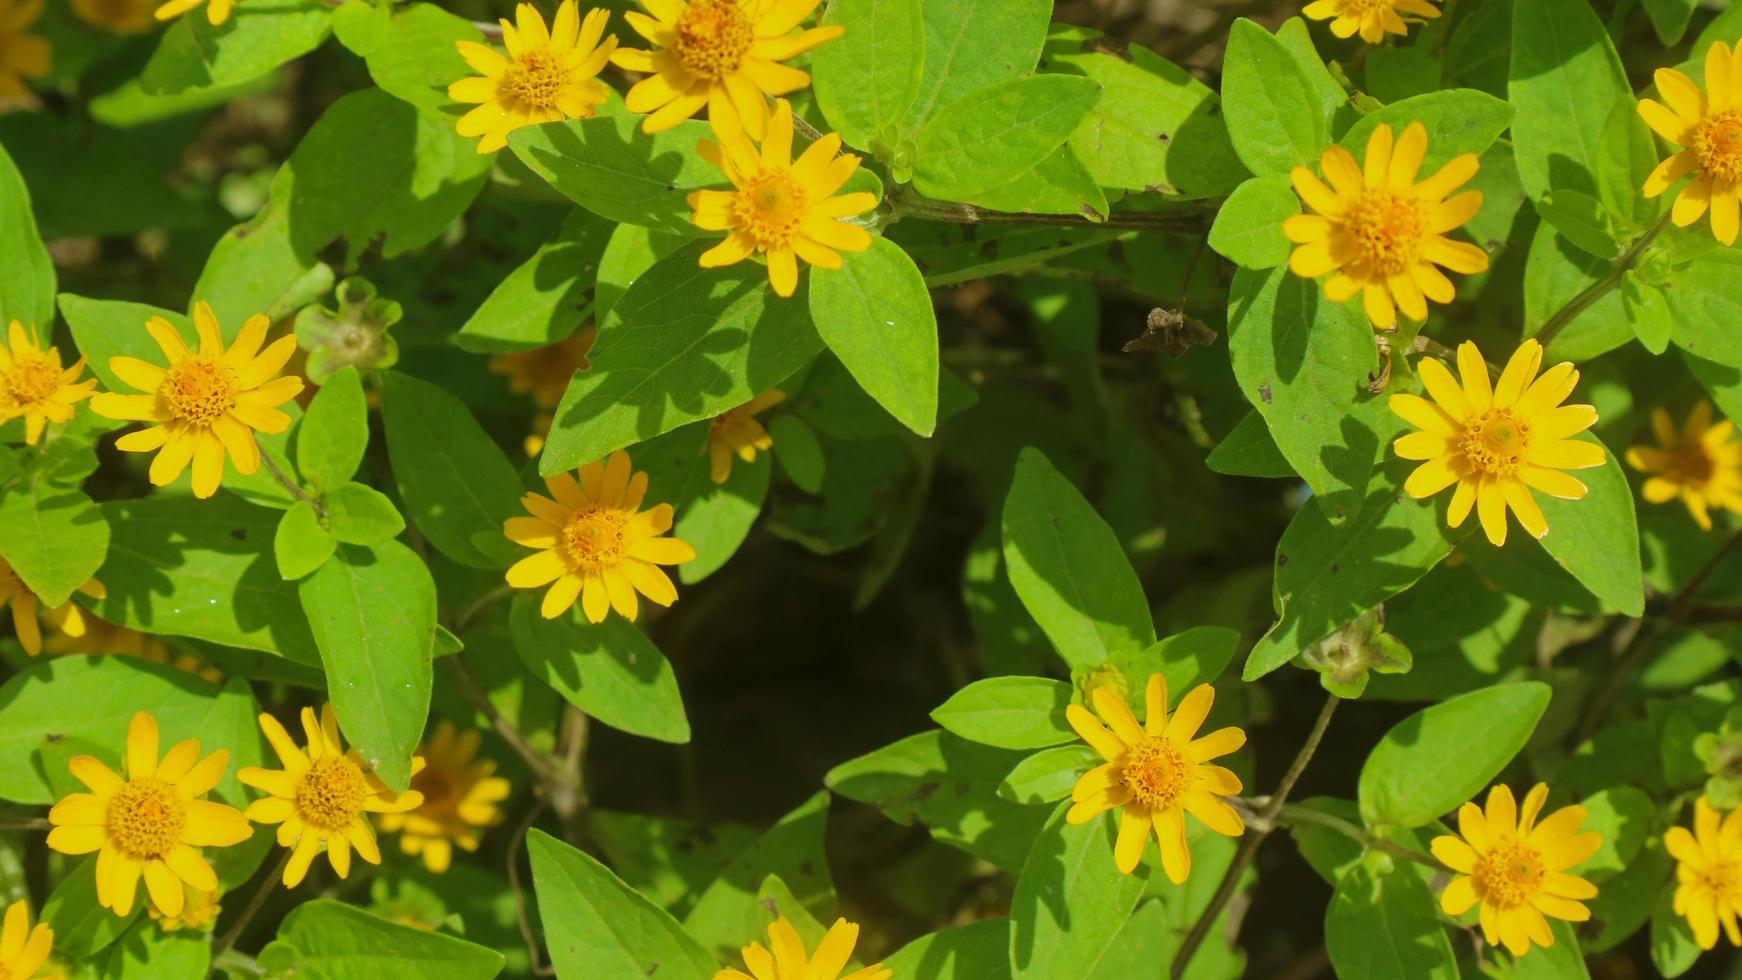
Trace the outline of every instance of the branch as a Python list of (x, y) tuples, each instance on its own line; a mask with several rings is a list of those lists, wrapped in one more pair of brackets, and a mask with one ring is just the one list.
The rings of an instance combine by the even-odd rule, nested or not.
[(1284, 806), (1274, 821), (1277, 826), (1293, 826), (1301, 824), (1315, 824), (1335, 831), (1359, 843), (1365, 848), (1379, 851), (1442, 871), (1450, 870), (1432, 856), (1386, 839), (1374, 836), (1364, 828), (1331, 814), (1298, 804), (1289, 804)]
[(1095, 222), (1082, 215), (1022, 213), (999, 211), (961, 203), (938, 201), (904, 188), (890, 194), (888, 199), (893, 203), (895, 220), (907, 217), (962, 224), (1013, 224), (1150, 230), (1203, 232), (1207, 230), (1206, 217), (1213, 213), (1214, 202), (1194, 202), (1193, 210), (1162, 213), (1156, 212), (1127, 212), (1109, 214), (1104, 221)]
[(456, 655), (445, 658), (463, 696), (488, 718), (495, 730), (514, 751), (521, 756), (540, 781), (551, 787), (568, 784), (564, 771), (549, 755), (531, 744), (517, 727), (503, 716), (464, 664), (460, 656)]
[(281, 878), (294, 850), (286, 846), (280, 859), (266, 876), (232, 925), (213, 945), (211, 958), (214, 962), (232, 947), (250, 921), (259, 911)]
[(259, 454), (263, 465), (269, 474), (297, 501), (309, 504), (320, 518), (326, 519), (327, 513), (319, 501), (309, 495), (283, 472), (269, 454), (263, 450)]
[(527, 832), (547, 804), (547, 800), (540, 795), (536, 803), (517, 827), (508, 844), (507, 875), (514, 903), (518, 927), (528, 951), (531, 971), (538, 976), (556, 976), (554, 966), (542, 964), (540, 948), (526, 911), (525, 890), (520, 880), (519, 867), (519, 856)]
[(1666, 211), (1664, 215), (1629, 247), (1613, 264), (1609, 273), (1576, 295), (1547, 320), (1535, 337), (1545, 349), (1566, 325), (1621, 283), (1626, 273), (1635, 267), (1646, 249), (1669, 225), (1672, 212)]

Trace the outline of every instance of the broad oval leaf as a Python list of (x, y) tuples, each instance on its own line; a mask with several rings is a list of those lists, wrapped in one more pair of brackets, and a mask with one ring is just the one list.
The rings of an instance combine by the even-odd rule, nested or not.
[(936, 424), (938, 392), (938, 328), (930, 294), (918, 269), (898, 245), (879, 237), (866, 252), (844, 254), (841, 270), (815, 269), (811, 280), (810, 309), (818, 334), (869, 395), (904, 424), (921, 436), (931, 436)]
[(728, 183), (725, 174), (695, 153), (698, 140), (713, 139), (707, 124), (690, 119), (657, 134), (643, 133), (639, 115), (613, 115), (518, 128), (510, 136), (509, 145), (524, 164), (575, 203), (613, 222), (645, 226), (690, 237), (701, 233), (690, 220), (689, 191)]
[(1009, 955), (1012, 980), (1046, 980), (1087, 976), (1110, 946), (1147, 886), (1144, 874), (1119, 874), (1113, 863), (1112, 822), (1105, 816), (1074, 826), (1064, 819), (1071, 804), (1060, 804), (1035, 841), (1016, 884), (1011, 903)]
[(1071, 741), (1078, 738), (1065, 719), (1065, 710), (1072, 700), (1073, 689), (1069, 683), (1040, 677), (1009, 676), (989, 678), (974, 682), (959, 690), (931, 713), (932, 719), (951, 733), (979, 743), (1013, 749), (1041, 748)]
[(1279, 175), (1250, 178), (1236, 188), (1219, 209), (1209, 234), (1208, 243), (1218, 253), (1243, 268), (1268, 269), (1286, 262), (1292, 247), (1282, 232), (1282, 224), (1288, 218), (1300, 213), (1300, 201), (1286, 178)]
[(1055, 746), (1034, 753), (1016, 765), (999, 785), (997, 791), (1002, 798), (1025, 804), (1053, 803), (1069, 795), (1082, 775), (1102, 761), (1094, 749), (1085, 744)]
[[(1640, 540), (1632, 491), (1614, 453), (1604, 447), (1607, 458), (1602, 466), (1573, 473), (1590, 489), (1585, 499), (1573, 501), (1536, 493), (1550, 531), (1539, 543), (1557, 563), (1606, 604), (1631, 617), (1643, 613), (1645, 599), (1640, 554)], [(1580, 441), (1602, 445), (1593, 435), (1581, 434)]]
[(1234, 149), (1247, 168), (1257, 175), (1285, 173), (1297, 165), (1316, 169), (1320, 153), (1328, 142), (1328, 123), (1312, 85), (1289, 51), (1270, 33), (1251, 20), (1240, 18), (1231, 27), (1224, 63), (1222, 98)]
[(0, 493), (0, 558), (4, 558), (45, 607), (54, 608), (68, 602), (73, 593), (92, 579), (104, 562), (111, 535), (111, 528), (101, 511), (83, 491), (34, 482)]
[(1514, 109), (1503, 100), (1474, 89), (1451, 89), (1412, 97), (1386, 106), (1364, 116), (1343, 135), (1338, 143), (1361, 159), (1370, 135), (1379, 124), (1390, 124), (1394, 135), (1400, 135), (1411, 122), (1422, 122), (1428, 134), (1428, 145), (1418, 174), (1421, 179), (1429, 177), (1453, 158), (1466, 153), (1482, 155), (1512, 122)]
[(55, 303), (56, 276), (47, 250), (39, 236), (28, 190), (11, 156), (0, 146), (0, 269), (8, 270), (0, 279), (0, 330), (15, 320), (28, 327), (35, 326), (45, 337), (52, 322)]
[(1409, 866), (1391, 866), (1381, 871), (1367, 861), (1353, 867), (1338, 883), (1325, 919), (1325, 945), (1337, 976), (1346, 980), (1390, 980), (1407, 977), (1413, 980), (1456, 980), (1460, 974), (1445, 929), (1440, 924), (1437, 900), (1419, 874)]
[(990, 918), (939, 930), (912, 940), (883, 961), (883, 965), (903, 980), (991, 980), (1008, 975), (1008, 948), (1009, 920), (1004, 918)]
[(1508, 97), (1516, 112), (1512, 135), (1519, 174), (1531, 199), (1540, 200), (1553, 190), (1570, 190), (1595, 196), (1599, 193), (1596, 176), (1601, 169), (1601, 139), (1614, 104), (1631, 95), (1631, 87), (1604, 24), (1586, 0), (1537, 0), (1514, 4)]
[(1033, 71), (1043, 47), (1053, 6), (1052, 0), (922, 0), (924, 51), (921, 61), (922, 73), (917, 92), (908, 109), (903, 129), (908, 135), (918, 131), (942, 107), (971, 92)]
[(845, 33), (816, 49), (812, 56), (815, 96), (825, 118), (847, 145), (873, 152), (886, 134), (894, 137), (917, 95), (922, 75), (926, 40), (920, 0), (833, 0), (823, 14), (822, 25), (843, 27)]
[(543, 619), (534, 595), (523, 593), (516, 597), (511, 615), (511, 628), (516, 651), (527, 668), (596, 720), (611, 727), (664, 742), (683, 743), (690, 739), (690, 729), (675, 676), (664, 656), (634, 624), (613, 613), (603, 623), (587, 623), (578, 604), (556, 619)]
[(206, 16), (180, 18), (166, 30), (140, 76), (144, 92), (160, 95), (181, 93), (235, 85), (260, 77), (320, 46), (331, 29), (331, 7), (315, 0), (287, 0), (270, 11), (233, 17), (222, 25), (213, 25)]
[(1100, 94), (1100, 84), (1079, 76), (1039, 75), (1005, 81), (971, 93), (939, 109), (915, 138), (914, 187), (922, 193), (945, 200), (965, 199), (1003, 185), (1038, 166), (1065, 142), (1094, 105)]
[(369, 436), (368, 407), (358, 371), (348, 365), (326, 379), (317, 391), (295, 433), (293, 452), (299, 473), (321, 490), (330, 490), (350, 480), (362, 462)]
[(328, 899), (313, 899), (295, 907), (280, 923), (276, 938), (259, 954), (259, 965), (274, 976), (304, 976), (326, 980), (379, 980), (385, 974), (415, 976), (423, 980), (490, 980), (501, 972), (505, 958), (496, 951), (435, 930), (423, 929), (388, 920), (356, 907)]

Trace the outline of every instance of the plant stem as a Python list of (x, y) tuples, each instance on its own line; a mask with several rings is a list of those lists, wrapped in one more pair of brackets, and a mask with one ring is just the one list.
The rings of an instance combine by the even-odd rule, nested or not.
[(986, 223), (1067, 226), (1081, 228), (1107, 228), (1203, 232), (1207, 228), (1205, 217), (1214, 211), (1201, 210), (1163, 213), (1131, 212), (1109, 214), (1104, 221), (1092, 222), (1082, 215), (1017, 213), (992, 210), (966, 204), (933, 200), (908, 190), (890, 193), (896, 219), (907, 217), (970, 225)]
[(1370, 849), (1382, 851), (1393, 856), (1438, 869), (1444, 870), (1444, 866), (1432, 856), (1394, 842), (1373, 836), (1363, 828), (1349, 821), (1315, 809), (1296, 804), (1284, 805), (1275, 821), (1278, 826), (1292, 826), (1305, 823), (1320, 825), (1344, 835)]
[(463, 695), (488, 718), (496, 731), (523, 759), (542, 782), (552, 787), (569, 784), (566, 774), (548, 754), (530, 744), (522, 732), (500, 713), (465, 665), (461, 657), (457, 655), (445, 658)]
[(213, 945), (211, 957), (214, 962), (232, 947), (250, 921), (259, 911), (281, 878), (293, 852), (292, 848), (285, 847), (280, 859), (266, 876), (241, 913), (231, 926)]
[(1565, 326), (1622, 282), (1626, 273), (1635, 267), (1645, 250), (1669, 225), (1671, 215), (1668, 211), (1615, 260), (1609, 273), (1576, 295), (1546, 321), (1534, 338), (1546, 348)]
[(502, 585), (485, 593), (477, 598), (454, 617), (451, 628), (456, 635), (460, 635), (473, 624), (477, 617), (496, 603), (511, 596), (515, 590), (510, 586)]
[(321, 503), (309, 495), (283, 472), (269, 454), (262, 450), (260, 457), (265, 469), (293, 498), (300, 502), (308, 503), (319, 517), (324, 519), (327, 515)]
[(1176, 980), (1183, 976), (1192, 958), (1223, 908), (1232, 897), (1238, 886), (1240, 878), (1261, 844), (1274, 827), (1291, 791), (1313, 756), (1341, 699), (1334, 694), (1328, 696), (1307, 738), (1274, 794), (1270, 797), (1226, 872), (1214, 896), (1194, 925), (1173, 960), (1169, 976)]
[(19, 819), (0, 820), (0, 830), (20, 830), (24, 831), (47, 830), (52, 829), (52, 824), (45, 818), (21, 818)]
[(519, 857), (526, 833), (547, 805), (546, 797), (539, 796), (535, 804), (518, 826), (508, 842), (507, 875), (514, 903), (518, 927), (528, 951), (531, 971), (538, 976), (555, 976), (554, 967), (542, 963), (539, 945), (526, 911), (525, 890), (520, 880)]

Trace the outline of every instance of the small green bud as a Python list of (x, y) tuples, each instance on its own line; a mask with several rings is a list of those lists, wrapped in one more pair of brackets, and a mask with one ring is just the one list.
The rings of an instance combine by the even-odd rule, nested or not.
[(1366, 688), (1370, 672), (1389, 674), (1407, 672), (1412, 665), (1412, 654), (1398, 639), (1384, 632), (1383, 605), (1367, 611), (1312, 645), (1298, 656), (1302, 665), (1319, 673), (1325, 691), (1347, 699), (1358, 698)]
[(308, 352), (307, 375), (315, 384), (322, 384), (336, 372), (351, 365), (363, 373), (386, 370), (398, 360), (398, 343), (387, 331), (403, 317), (400, 304), (380, 297), (372, 284), (359, 276), (340, 281), (336, 289), (337, 311), (313, 304), (300, 311), (294, 322), (299, 345)]

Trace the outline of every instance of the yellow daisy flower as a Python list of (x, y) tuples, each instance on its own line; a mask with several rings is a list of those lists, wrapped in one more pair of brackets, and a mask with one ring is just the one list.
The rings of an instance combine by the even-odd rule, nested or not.
[(1716, 946), (1720, 924), (1731, 945), (1742, 945), (1742, 934), (1737, 918), (1742, 909), (1742, 810), (1733, 810), (1722, 818), (1703, 795), (1696, 801), (1693, 831), (1680, 827), (1671, 828), (1664, 836), (1665, 848), (1677, 861), (1678, 887), (1673, 898), (1673, 911), (1687, 921), (1699, 946), (1708, 951)]
[(591, 119), (609, 94), (597, 77), (618, 43), (615, 35), (603, 36), (609, 12), (593, 8), (581, 19), (575, 0), (563, 0), (549, 28), (535, 6), (521, 2), (516, 9), (517, 25), (501, 19), (506, 56), (485, 45), (469, 41), (455, 42), (460, 54), (479, 75), (452, 82), (447, 95), (458, 102), (477, 105), (456, 123), (456, 131), (464, 137), (483, 137), (476, 149), (482, 155), (505, 148), (509, 132), (524, 126), (569, 119)]
[[(626, 109), (647, 114), (642, 127), (648, 134), (669, 129), (706, 106), (715, 128), (747, 129), (754, 138), (763, 140), (769, 118), (768, 97), (791, 94), (810, 85), (810, 74), (781, 63), (845, 33), (842, 26), (815, 27), (791, 34), (816, 8), (821, 0), (640, 0), (651, 16), (630, 10), (624, 16), (632, 28), (655, 46), (655, 50), (620, 49), (611, 58), (618, 67), (649, 75), (626, 93)], [(790, 108), (777, 102), (775, 114), (790, 114)]]
[(1742, 442), (1731, 441), (1735, 425), (1728, 419), (1713, 424), (1713, 406), (1702, 400), (1691, 412), (1682, 430), (1678, 432), (1666, 410), (1654, 408), (1651, 419), (1658, 446), (1637, 445), (1629, 448), (1625, 458), (1631, 467), (1648, 475), (1641, 492), (1646, 501), (1657, 505), (1680, 497), (1700, 528), (1710, 531), (1712, 524), (1708, 508), (1714, 505), (1742, 515)]
[(720, 969), (712, 980), (890, 980), (894, 972), (879, 963), (842, 975), (852, 955), (859, 933), (859, 926), (839, 917), (820, 942), (814, 954), (807, 954), (803, 942), (796, 929), (786, 917), (780, 917), (768, 927), (769, 948), (755, 941), (740, 950), (747, 972), (732, 968)]
[(178, 650), (173, 651), (159, 638), (117, 625), (85, 611), (81, 615), (83, 630), (76, 634), (67, 631), (64, 627), (44, 640), (43, 649), (53, 655), (70, 655), (91, 654), (133, 657), (174, 668), (192, 674), (210, 682), (221, 684), (225, 678), (222, 672), (194, 655)]
[(1447, 516), (1450, 527), (1460, 527), (1474, 505), (1489, 542), (1499, 547), (1506, 541), (1508, 508), (1527, 532), (1540, 539), (1550, 530), (1531, 489), (1564, 499), (1582, 499), (1588, 490), (1582, 482), (1560, 471), (1601, 466), (1608, 456), (1600, 445), (1571, 438), (1599, 420), (1592, 405), (1561, 405), (1575, 387), (1580, 373), (1567, 361), (1537, 375), (1544, 349), (1536, 340), (1527, 340), (1518, 348), (1492, 388), (1485, 360), (1472, 342), (1463, 342), (1457, 353), (1461, 385), (1437, 359), (1423, 357), (1417, 370), (1432, 401), (1412, 394), (1393, 394), (1388, 401), (1392, 411), (1421, 430), (1397, 438), (1393, 449), (1401, 459), (1425, 461), (1405, 480), (1404, 491), (1420, 500), (1457, 484)]
[(154, 15), (158, 21), (170, 20), (197, 7), (202, 3), (207, 3), (207, 20), (213, 25), (223, 24), (229, 17), (236, 0), (169, 0), (156, 8)]
[(1330, 28), (1336, 37), (1347, 38), (1358, 33), (1365, 42), (1379, 44), (1386, 34), (1406, 35), (1410, 24), (1421, 21), (1404, 19), (1403, 13), (1424, 19), (1436, 19), (1442, 14), (1431, 0), (1314, 0), (1301, 10), (1308, 19), (1331, 21)]
[(181, 914), (172, 916), (166, 915), (154, 906), (149, 909), (150, 917), (158, 921), (159, 927), (167, 932), (190, 930), (210, 933), (222, 908), (218, 901), (219, 895), (218, 891), (188, 888)]
[(76, 403), (92, 396), (97, 383), (95, 379), (79, 380), (84, 368), (83, 357), (64, 371), (57, 347), (42, 349), (20, 322), (11, 321), (6, 344), (0, 344), (0, 424), (22, 417), (26, 423), (26, 444), (35, 445), (48, 422), (64, 423), (73, 419)]
[(1479, 922), (1488, 944), (1502, 945), (1515, 956), (1524, 956), (1532, 943), (1547, 948), (1555, 941), (1545, 916), (1572, 922), (1588, 921), (1590, 913), (1581, 902), (1596, 897), (1598, 888), (1568, 871), (1591, 857), (1603, 842), (1596, 831), (1579, 832), (1587, 817), (1584, 806), (1567, 806), (1537, 821), (1548, 796), (1548, 785), (1539, 783), (1526, 795), (1521, 812), (1510, 789), (1502, 784), (1490, 789), (1485, 811), (1472, 802), (1464, 803), (1458, 813), (1459, 836), (1441, 835), (1430, 842), (1433, 855), (1456, 873), (1441, 895), (1441, 907), (1448, 915), (1458, 916), (1480, 902)]
[(724, 483), (729, 477), (734, 456), (747, 463), (753, 461), (758, 451), (766, 451), (772, 448), (773, 442), (766, 428), (756, 419), (755, 415), (783, 401), (785, 394), (776, 388), (757, 396), (747, 403), (714, 417), (710, 422), (708, 434), (711, 480), (717, 484)]
[(50, 810), (49, 819), (54, 826), (47, 839), (48, 847), (69, 856), (97, 852), (96, 879), (99, 903), (122, 917), (131, 913), (140, 877), (144, 879), (150, 902), (165, 915), (178, 916), (184, 908), (184, 886), (213, 891), (219, 886), (214, 872), (197, 848), (231, 846), (251, 837), (253, 830), (242, 813), (227, 805), (202, 799), (223, 777), (230, 755), (222, 748), (201, 759), (198, 739), (180, 741), (159, 759), (159, 730), (154, 718), (143, 710), (132, 717), (126, 737), (125, 780), (91, 755), (69, 759), (68, 770), (93, 792), (68, 794)]
[(1717, 239), (1728, 246), (1736, 242), (1742, 209), (1742, 44), (1734, 48), (1722, 41), (1712, 43), (1705, 60), (1706, 88), (1703, 92), (1688, 76), (1672, 69), (1658, 69), (1654, 76), (1657, 88), (1667, 105), (1651, 99), (1640, 99), (1637, 112), (1658, 135), (1683, 150), (1660, 163), (1648, 177), (1642, 189), (1647, 198), (1656, 198), (1683, 176), (1695, 172), (1698, 176), (1679, 193), (1672, 209), (1672, 222), (1681, 228), (1695, 223), (1710, 207), (1712, 231)]
[(1465, 275), (1486, 271), (1490, 258), (1477, 245), (1444, 237), (1471, 219), (1482, 205), (1482, 192), (1473, 190), (1447, 197), (1475, 175), (1480, 164), (1475, 153), (1456, 156), (1425, 181), (1416, 179), (1428, 145), (1426, 128), (1413, 121), (1394, 142), (1390, 125), (1376, 125), (1366, 144), (1364, 168), (1347, 149), (1335, 145), (1323, 151), (1321, 168), (1329, 186), (1304, 167), (1292, 168), (1293, 188), (1313, 214), (1291, 216), (1283, 224), (1284, 235), (1299, 246), (1291, 253), (1289, 267), (1297, 275), (1314, 279), (1329, 273), (1324, 295), (1339, 303), (1361, 293), (1366, 314), (1374, 326), (1385, 331), (1395, 327), (1397, 309), (1414, 320), (1426, 320), (1429, 301), (1441, 304), (1454, 300), (1455, 287), (1439, 267)]
[(842, 262), (837, 250), (859, 252), (869, 248), (873, 237), (864, 228), (840, 220), (876, 207), (876, 195), (863, 191), (834, 196), (859, 166), (859, 156), (839, 153), (841, 141), (837, 134), (825, 134), (792, 161), (792, 116), (785, 100), (779, 100), (760, 151), (744, 132), (715, 127), (720, 142), (700, 140), (697, 152), (724, 172), (734, 186), (734, 191), (700, 190), (688, 194), (692, 222), (703, 230), (730, 232), (722, 242), (699, 257), (703, 268), (731, 265), (759, 252), (766, 255), (770, 281), (778, 295), (789, 298), (797, 288), (798, 259), (825, 268), (841, 268)]
[(51, 46), (45, 38), (27, 32), (40, 16), (44, 8), (44, 0), (0, 0), (0, 99), (22, 99), (31, 97), (25, 79), (46, 77), (51, 67)]
[(495, 761), (476, 759), (481, 735), (474, 729), (458, 735), (452, 723), (442, 720), (431, 739), (418, 751), (427, 764), (412, 780), (411, 788), (422, 794), (422, 803), (414, 810), (381, 815), (381, 829), (385, 832), (399, 832), (402, 851), (409, 855), (420, 855), (430, 872), (443, 873), (450, 867), (453, 845), (474, 853), (480, 844), (481, 829), (499, 823), (503, 817), (499, 805), (510, 794), (510, 781), (495, 775)]
[(287, 430), (291, 418), (276, 407), (300, 394), (304, 382), (294, 375), (278, 376), (296, 348), (296, 337), (287, 335), (262, 349), (270, 323), (263, 314), (248, 318), (231, 347), (225, 348), (218, 323), (208, 303), (200, 301), (193, 312), (200, 346), (191, 352), (170, 322), (155, 316), (144, 325), (168, 359), (167, 369), (136, 358), (121, 356), (110, 358), (109, 369), (128, 385), (146, 394), (99, 393), (92, 401), (93, 411), (110, 419), (156, 423), (121, 437), (115, 447), (126, 452), (157, 452), (149, 471), (150, 482), (160, 487), (174, 481), (192, 462), (194, 495), (209, 499), (219, 488), (227, 455), (239, 473), (252, 476), (260, 467), (260, 453), (254, 432), (277, 433)]
[(1129, 874), (1137, 868), (1152, 832), (1159, 842), (1163, 868), (1172, 883), (1183, 883), (1190, 873), (1191, 857), (1186, 841), (1185, 816), (1188, 812), (1212, 831), (1228, 836), (1242, 836), (1245, 827), (1238, 813), (1221, 798), (1240, 794), (1243, 784), (1232, 771), (1208, 761), (1235, 752), (1245, 743), (1245, 733), (1237, 727), (1224, 727), (1199, 738), (1198, 733), (1214, 702), (1214, 688), (1203, 683), (1185, 695), (1170, 720), (1166, 710), (1168, 694), (1164, 676), (1154, 673), (1146, 685), (1146, 723), (1140, 725), (1125, 699), (1109, 686), (1095, 686), (1089, 694), (1096, 713), (1074, 704), (1067, 707), (1067, 719), (1075, 731), (1107, 761), (1081, 776), (1072, 792), (1067, 822), (1080, 825), (1110, 809), (1122, 808), (1114, 858), (1120, 871)]
[[(269, 795), (248, 805), (246, 818), (262, 824), (278, 824), (277, 843), (294, 849), (281, 877), (286, 888), (294, 888), (303, 880), (314, 857), (325, 847), (331, 866), (341, 879), (349, 875), (352, 850), (365, 862), (380, 865), (380, 852), (367, 813), (394, 813), (414, 809), (423, 802), (416, 789), (394, 794), (373, 772), (357, 750), (345, 749), (331, 703), (324, 705), (318, 718), (314, 709), (305, 707), (300, 714), (308, 749), (300, 749), (282, 725), (268, 713), (259, 715), (260, 727), (285, 768), (276, 770), (248, 766), (238, 771), (240, 781)], [(413, 776), (423, 767), (424, 759), (413, 756)]]
[(72, 7), (76, 15), (88, 24), (122, 34), (142, 33), (154, 27), (157, 20), (153, 12), (157, 0), (72, 0)]
[[(12, 980), (26, 980), (34, 977), (48, 958), (53, 942), (53, 931), (47, 924), (39, 922), (33, 928), (30, 924), (27, 902), (21, 898), (7, 908), (0, 931), (0, 976)], [(41, 977), (36, 980), (62, 980), (62, 974), (57, 973)]]
[(694, 548), (682, 540), (663, 536), (673, 523), (673, 507), (665, 502), (641, 512), (648, 481), (646, 472), (634, 472), (627, 452), (616, 451), (604, 462), (594, 462), (578, 469), (579, 481), (565, 472), (545, 480), (552, 497), (530, 492), (521, 498), (530, 515), (508, 519), (503, 530), (512, 542), (541, 550), (509, 567), (505, 581), (514, 588), (532, 589), (550, 586), (542, 601), (541, 614), (550, 619), (565, 613), (578, 599), (589, 622), (602, 622), (611, 609), (633, 622), (638, 615), (638, 592), (660, 606), (668, 606), (678, 598), (675, 587), (659, 566), (680, 564), (695, 558)]
[[(10, 603), (14, 628), (21, 645), (30, 656), (37, 656), (42, 650), (42, 636), (37, 614), (41, 601), (20, 578), (13, 567), (4, 558), (0, 558), (0, 607)], [(87, 612), (70, 600), (45, 611), (53, 627), (63, 635), (76, 638), (84, 636), (87, 629)], [(106, 591), (99, 581), (91, 579), (77, 589), (78, 593), (97, 599), (106, 598)]]
[(554, 344), (531, 350), (495, 355), (488, 362), (488, 371), (506, 377), (511, 393), (529, 395), (540, 408), (553, 409), (559, 405), (575, 372), (587, 370), (590, 366), (589, 353), (597, 337), (597, 326), (588, 325)]

